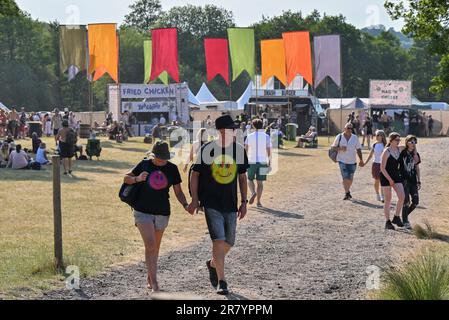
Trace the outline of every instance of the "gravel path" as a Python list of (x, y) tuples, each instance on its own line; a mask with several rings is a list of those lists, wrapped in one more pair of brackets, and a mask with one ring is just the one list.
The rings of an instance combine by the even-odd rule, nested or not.
[[(357, 172), (353, 190), (354, 202), (344, 202), (337, 165), (332, 172), (302, 179), (300, 185), (292, 172), (285, 181), (276, 181), (276, 177), (272, 177), (272, 183), (267, 185), (271, 197), (266, 199), (265, 206), (271, 209), (252, 209), (247, 220), (239, 226), (237, 245), (227, 260), (228, 281), (233, 292), (227, 299), (366, 299), (367, 268), (372, 265), (383, 266), (391, 259), (398, 259), (401, 254), (415, 247), (419, 242), (410, 234), (399, 232), (385, 232), (382, 207), (374, 200), (370, 168)], [(206, 235), (203, 240), (194, 246), (171, 252), (161, 257), (159, 277), (161, 287), (168, 293), (184, 293), (190, 296), (206, 299), (222, 299), (212, 291), (209, 283), (205, 261), (209, 258), (211, 243)], [(81, 291), (64, 290), (45, 293), (42, 299), (152, 299), (145, 287), (145, 267), (143, 263), (105, 270), (98, 278), (81, 279)], [(444, 196), (440, 178), (442, 169), (448, 167), (449, 138), (435, 140), (430, 144), (420, 145), (420, 153), (424, 160), (423, 177), (422, 206), (415, 216), (416, 222), (427, 214), (431, 208), (438, 208), (439, 200)], [(322, 159), (326, 150), (311, 150), (311, 154), (323, 162), (323, 169), (334, 165)], [(289, 151), (288, 161), (302, 161), (300, 155), (307, 151)], [(168, 299), (177, 297), (169, 294)]]

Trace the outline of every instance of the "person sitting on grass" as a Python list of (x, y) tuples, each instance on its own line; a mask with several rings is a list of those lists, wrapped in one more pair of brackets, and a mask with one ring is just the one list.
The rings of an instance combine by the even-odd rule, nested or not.
[(306, 135), (302, 135), (299, 139), (298, 143), (297, 148), (302, 148), (304, 147), (304, 143), (313, 143), (318, 136), (318, 134), (315, 127), (311, 126), (309, 129), (309, 130)]
[(29, 169), (30, 165), (30, 160), (31, 160), (27, 153), (23, 150), (22, 151), (22, 147), (19, 143), (19, 145), (17, 145), (15, 150), (12, 151), (9, 157), (9, 159), (7, 167), (11, 168), (15, 170)]
[(48, 159), (48, 152), (46, 148), (46, 145), (43, 141), (40, 145), (39, 149), (37, 150), (36, 157), (36, 162), (42, 165), (50, 165), (51, 163)]

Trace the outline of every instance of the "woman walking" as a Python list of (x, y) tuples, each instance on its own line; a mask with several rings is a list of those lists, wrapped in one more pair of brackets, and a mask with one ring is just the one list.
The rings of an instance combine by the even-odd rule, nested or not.
[(368, 149), (371, 149), (371, 141), (373, 134), (373, 124), (370, 117), (368, 116), (365, 121), (363, 125), (363, 136), (362, 149), (365, 145), (365, 140), (367, 143)]
[(186, 210), (188, 207), (188, 203), (181, 187), (182, 180), (177, 166), (170, 162), (171, 156), (169, 149), (168, 144), (164, 142), (157, 142), (154, 147), (151, 154), (152, 158), (143, 160), (131, 171), (125, 175), (124, 183), (128, 185), (140, 184), (137, 202), (134, 207), (134, 211), (135, 225), (139, 230), (145, 246), (145, 255), (148, 272), (148, 276), (147, 280), (148, 288), (154, 292), (161, 291), (157, 279), (157, 267), (160, 248), (164, 232), (168, 225), (171, 212), (169, 197), (169, 191), (172, 186), (178, 200)]
[(403, 222), (406, 229), (412, 229), (409, 219), (409, 215), (416, 209), (419, 203), (419, 191), (421, 187), (420, 170), (419, 166), (421, 162), (421, 158), (416, 148), (418, 141), (415, 135), (408, 135), (405, 141), (406, 148), (401, 153), (399, 160), (400, 170), (404, 179), (403, 186), (404, 184), (405, 200), (402, 213)]
[[(390, 230), (395, 230), (394, 225), (401, 228), (404, 227), (400, 217), (402, 210), (405, 198), (403, 183), (403, 179), (399, 167), (399, 160), (402, 149), (399, 146), (401, 140), (399, 133), (394, 132), (389, 135), (389, 142), (382, 155), (381, 169), (380, 182), (381, 180), (382, 191), (385, 197), (384, 210), (386, 221), (385, 229)], [(392, 197), (392, 189), (395, 191), (398, 198), (395, 215), (392, 221), (390, 219), (390, 209)]]
[(381, 171), (382, 155), (384, 150), (387, 144), (387, 141), (385, 132), (379, 129), (376, 133), (376, 142), (373, 147), (365, 163), (365, 167), (374, 156), (374, 160), (372, 166), (372, 176), (374, 180), (374, 189), (376, 193), (377, 197), (377, 201), (384, 202), (384, 197), (382, 191), (380, 187), (380, 179)]
[(206, 128), (202, 128), (198, 131), (197, 138), (197, 139), (192, 145), (188, 161), (185, 165), (183, 169), (184, 173), (187, 173), (190, 164), (193, 163), (196, 157), (203, 146), (204, 145), (208, 142), (208, 137), (207, 130)]

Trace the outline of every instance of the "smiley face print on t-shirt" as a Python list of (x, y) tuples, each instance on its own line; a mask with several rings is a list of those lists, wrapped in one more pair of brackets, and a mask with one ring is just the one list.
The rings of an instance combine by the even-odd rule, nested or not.
[(237, 164), (231, 156), (227, 155), (221, 155), (216, 157), (212, 165), (212, 176), (217, 183), (225, 185), (233, 182), (237, 174)]
[(150, 176), (148, 180), (149, 187), (150, 186), (153, 190), (157, 190), (157, 191), (165, 189), (168, 187), (168, 180), (165, 174), (161, 171), (154, 171)]

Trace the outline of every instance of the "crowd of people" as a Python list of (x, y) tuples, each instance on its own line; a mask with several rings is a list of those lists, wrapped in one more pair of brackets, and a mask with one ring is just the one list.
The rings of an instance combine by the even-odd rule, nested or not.
[[(425, 111), (421, 114), (417, 113), (412, 114), (406, 110), (399, 113), (394, 113), (394, 116), (389, 115), (386, 111), (373, 111), (371, 117), (363, 112), (357, 116), (355, 112), (353, 112), (349, 115), (346, 122), (351, 123), (353, 134), (363, 138), (362, 147), (366, 146), (371, 150), (371, 143), (377, 130), (382, 130), (388, 135), (393, 132), (400, 131), (406, 136), (412, 134), (416, 136), (431, 137), (433, 134), (434, 124), (434, 120), (431, 115), (427, 115)], [(394, 128), (395, 125), (399, 125), (401, 128)]]
[[(354, 122), (348, 122), (345, 126), (344, 131), (335, 138), (332, 148), (338, 152), (337, 158), (340, 168), (345, 194), (344, 200), (352, 200), (351, 189), (357, 167), (364, 168), (373, 159), (371, 169), (374, 185), (376, 200), (382, 202), (386, 221), (385, 228), (389, 230), (395, 230), (395, 227), (401, 228), (412, 229), (408, 216), (416, 209), (419, 203), (419, 191), (421, 187), (421, 179), (419, 166), (422, 160), (417, 150), (418, 138), (414, 135), (407, 135), (404, 146), (400, 146), (402, 136), (396, 132), (391, 132), (388, 136), (384, 130), (375, 130), (375, 142), (366, 161), (363, 160), (362, 147), (358, 137), (354, 132)], [(393, 190), (396, 194), (398, 199), (393, 220), (390, 211)]]
[[(27, 113), (23, 107), (19, 113), (14, 107), (9, 113), (0, 109), (0, 167), (21, 170), (27, 169), (40, 170), (45, 166), (51, 164), (50, 157), (51, 154), (59, 154), (62, 160), (65, 175), (71, 175), (73, 172), (73, 165), (72, 158), (84, 159), (83, 150), (82, 145), (77, 145), (81, 121), (77, 120), (75, 113), (70, 111), (66, 108), (63, 112), (56, 108), (53, 112), (33, 112)], [(49, 150), (46, 143), (41, 140), (38, 136), (54, 137), (55, 141), (55, 148)], [(29, 137), (32, 139), (32, 149), (23, 148), (19, 141)], [(34, 132), (30, 131), (33, 123), (40, 124)]]

